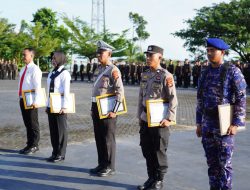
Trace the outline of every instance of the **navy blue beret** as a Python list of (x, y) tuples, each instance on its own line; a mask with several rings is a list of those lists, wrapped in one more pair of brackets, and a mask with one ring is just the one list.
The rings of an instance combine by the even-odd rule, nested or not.
[(222, 40), (223, 39), (217, 38), (208, 38), (207, 40), (206, 38), (207, 47), (213, 47), (220, 50), (226, 50), (230, 48), (231, 47)]

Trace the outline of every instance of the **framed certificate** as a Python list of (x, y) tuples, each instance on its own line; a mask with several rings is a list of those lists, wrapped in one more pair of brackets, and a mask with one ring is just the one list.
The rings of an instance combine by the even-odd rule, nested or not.
[[(148, 127), (159, 127), (162, 120), (166, 118), (168, 111), (169, 104), (166, 100), (160, 99), (156, 99), (158, 100), (148, 100), (146, 101), (147, 117)], [(173, 125), (177, 123), (173, 122), (170, 124)]]
[[(112, 111), (115, 105), (116, 101), (116, 95), (114, 94), (104, 94), (106, 95), (98, 96), (96, 98), (98, 109), (100, 119), (104, 119), (108, 117), (107, 114)], [(118, 112), (117, 110), (116, 115), (120, 115), (126, 113), (127, 113), (127, 109), (125, 97), (124, 97), (121, 103), (118, 108)]]
[[(26, 90), (22, 91), (22, 98), (23, 96), (24, 105), (25, 109), (33, 109), (33, 107), (31, 106), (34, 102), (36, 94), (35, 95), (35, 90), (33, 89), (31, 90)], [(46, 105), (46, 97), (45, 88), (42, 88), (37, 91), (37, 103), (38, 107), (45, 107)]]
[(233, 106), (229, 104), (225, 104), (223, 105), (218, 105), (219, 118), (220, 128), (220, 133), (222, 136), (227, 134), (228, 129), (230, 126), (232, 122), (233, 110)]
[[(64, 96), (62, 94), (58, 93), (50, 93), (50, 109), (51, 113), (59, 113), (62, 107), (62, 103), (64, 100)], [(75, 95), (74, 93), (70, 93), (69, 95), (69, 99), (68, 101), (69, 105), (67, 109), (67, 113), (75, 113)]]

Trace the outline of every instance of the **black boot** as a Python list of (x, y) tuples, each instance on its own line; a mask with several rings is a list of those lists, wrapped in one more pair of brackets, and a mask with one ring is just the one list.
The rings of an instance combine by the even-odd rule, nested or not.
[(163, 186), (163, 181), (159, 180), (154, 180), (153, 184), (146, 190), (162, 190)]
[(149, 188), (153, 183), (155, 180), (153, 178), (149, 178), (143, 183), (145, 184), (137, 186), (137, 189), (140, 190), (145, 190)]

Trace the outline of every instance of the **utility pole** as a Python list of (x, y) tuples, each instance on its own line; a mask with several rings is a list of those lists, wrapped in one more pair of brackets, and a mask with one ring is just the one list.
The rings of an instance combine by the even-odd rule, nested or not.
[(105, 27), (105, 0), (92, 0), (92, 6), (91, 23), (91, 29), (95, 31), (97, 33), (101, 33), (101, 32), (105, 33), (106, 28)]

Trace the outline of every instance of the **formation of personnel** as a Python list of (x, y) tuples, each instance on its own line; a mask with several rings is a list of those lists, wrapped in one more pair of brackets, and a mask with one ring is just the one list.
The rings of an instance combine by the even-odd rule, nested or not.
[[(234, 143), (234, 136), (236, 135), (238, 127), (245, 125), (246, 109), (246, 83), (243, 75), (239, 67), (229, 63), (224, 63), (223, 59), (225, 52), (229, 47), (223, 40), (216, 38), (209, 38), (207, 41), (207, 52), (209, 63), (201, 68), (200, 63), (197, 61), (192, 71), (188, 60), (185, 60), (182, 69), (180, 61), (177, 65), (175, 71), (182, 72), (184, 77), (190, 77), (192, 73), (198, 85), (197, 96), (196, 122), (197, 126), (196, 133), (198, 137), (202, 137), (202, 142), (207, 161), (210, 190), (232, 189), (232, 159)], [(141, 185), (136, 188), (139, 190), (162, 190), (164, 178), (168, 168), (167, 155), (167, 151), (169, 136), (169, 126), (176, 122), (177, 96), (175, 87), (174, 76), (168, 70), (161, 66), (163, 54), (163, 50), (160, 46), (150, 45), (145, 53), (146, 54), (147, 70), (141, 69), (140, 87), (138, 103), (138, 110), (137, 115), (140, 127), (140, 144), (143, 156), (146, 160), (146, 164), (148, 179)], [(122, 73), (110, 60), (114, 47), (100, 40), (97, 45), (97, 57), (100, 64), (96, 66), (94, 73), (91, 103), (91, 112), (95, 137), (98, 160), (97, 167), (90, 169), (90, 173), (102, 177), (110, 176), (115, 174), (115, 160), (116, 146), (115, 135), (117, 118), (117, 114), (120, 105), (126, 93), (124, 91)], [(41, 86), (41, 81), (42, 73), (38, 66), (33, 63), (35, 53), (32, 48), (26, 48), (23, 52), (23, 59), (26, 64), (21, 70), (19, 76), (20, 77), (18, 89), (19, 103), (27, 133), (27, 146), (20, 150), (19, 154), (30, 154), (39, 151), (40, 130), (39, 128), (37, 102), (39, 101), (38, 90)], [(64, 67), (66, 60), (66, 56), (61, 52), (54, 52), (52, 57), (53, 71), (49, 74), (47, 82), (49, 93), (56, 92), (63, 94), (64, 98), (60, 112), (55, 114), (50, 112), (50, 95), (48, 98), (46, 111), (48, 116), (51, 139), (53, 150), (52, 155), (46, 160), (49, 162), (60, 162), (65, 159), (67, 142), (67, 122), (68, 96), (70, 92), (70, 74)], [(146, 104), (150, 101), (164, 100), (168, 105), (167, 111), (159, 122), (159, 127), (149, 127), (150, 121), (148, 118), (150, 112)], [(218, 105), (222, 104), (229, 104), (234, 105), (232, 122), (227, 131), (227, 135), (220, 135)], [(111, 111), (107, 114), (107, 118), (100, 120), (96, 97), (102, 95), (115, 94), (115, 101)], [(31, 105), (31, 109), (25, 109), (25, 103), (21, 94), (23, 90), (34, 90), (35, 94), (34, 102)], [(136, 72), (135, 68), (135, 64), (131, 64), (132, 68), (128, 69), (130, 75)], [(174, 72), (172, 64), (170, 64), (169, 70)], [(132, 78), (131, 82), (136, 82), (136, 78)], [(190, 85), (188, 79), (184, 85)]]
[[(176, 88), (198, 88), (198, 81), (201, 75), (202, 70), (206, 69), (208, 66), (208, 60), (203, 61), (197, 60), (191, 63), (187, 58), (183, 61), (178, 61), (174, 64), (173, 60), (169, 60), (168, 65), (165, 60), (161, 60), (161, 67), (168, 70), (174, 77), (176, 84)], [(123, 62), (119, 62), (115, 61), (114, 63), (119, 69), (121, 73), (122, 80), (124, 83), (124, 85), (140, 85), (142, 73), (149, 68), (147, 64), (142, 62), (135, 63)], [(94, 72), (98, 64), (96, 63), (89, 63), (85, 66), (81, 60), (80, 70), (78, 70), (78, 64), (74, 63), (72, 76), (76, 82), (78, 75), (81, 81), (93, 82), (93, 78)], [(246, 63), (244, 64), (239, 61), (233, 62), (241, 71), (243, 74), (247, 83), (248, 87), (250, 87), (250, 65)]]
[(3, 80), (7, 79), (11, 80), (15, 80), (17, 75), (18, 69), (17, 63), (16, 63), (15, 59), (11, 60), (8, 60), (0, 59), (0, 79)]

